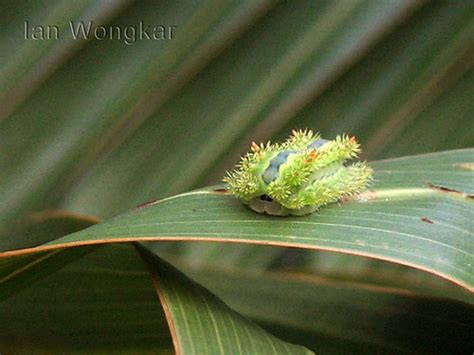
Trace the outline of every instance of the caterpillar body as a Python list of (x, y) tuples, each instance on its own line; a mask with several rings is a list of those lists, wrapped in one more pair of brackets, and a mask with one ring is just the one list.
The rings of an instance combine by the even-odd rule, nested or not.
[(360, 152), (360, 147), (355, 138), (344, 135), (339, 135), (333, 140), (322, 139), (320, 135), (310, 130), (293, 130), (291, 135), (285, 142), (281, 143), (251, 144), (251, 152), (244, 155), (235, 170), (228, 172), (223, 181), (227, 183), (231, 192), (256, 212), (282, 216), (290, 214), (295, 215), (304, 215), (314, 212), (322, 206), (360, 192), (368, 185), (372, 178), (372, 169), (364, 162), (357, 162), (350, 165), (343, 164), (348, 160), (357, 157)]

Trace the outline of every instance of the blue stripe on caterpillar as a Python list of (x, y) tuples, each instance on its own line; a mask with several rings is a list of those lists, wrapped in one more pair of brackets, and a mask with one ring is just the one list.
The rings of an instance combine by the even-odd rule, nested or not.
[(319, 134), (315, 134), (310, 130), (294, 130), (286, 142), (273, 144), (269, 143), (258, 145), (252, 141), (251, 151), (244, 156), (235, 170), (228, 172), (223, 181), (229, 184), (230, 191), (257, 212), (275, 215), (304, 215), (315, 211), (326, 204), (338, 201), (341, 197), (346, 197), (360, 192), (369, 184), (372, 178), (372, 169), (363, 162), (358, 162), (347, 166), (343, 164), (348, 160), (357, 157), (360, 151), (360, 147), (355, 138), (344, 135), (339, 135), (333, 140), (320, 139)]

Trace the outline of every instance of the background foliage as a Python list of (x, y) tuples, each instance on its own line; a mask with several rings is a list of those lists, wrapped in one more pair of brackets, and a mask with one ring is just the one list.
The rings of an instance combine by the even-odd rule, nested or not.
[[(363, 147), (363, 159), (373, 160), (474, 146), (474, 69), (474, 3), (470, 1), (392, 1), (362, 0), (277, 2), (273, 1), (101, 1), (3, 1), (0, 20), (0, 252), (35, 247), (136, 207), (140, 204), (219, 182), (225, 170), (231, 168), (252, 140), (281, 139), (293, 128), (312, 128), (330, 138), (343, 131), (357, 136)], [(343, 254), (247, 244), (199, 243), (188, 241), (154, 243), (137, 252), (132, 246), (85, 247), (4, 257), (1, 264), (1, 317), (12, 327), (1, 335), (0, 346), (21, 351), (63, 349), (101, 352), (111, 349), (172, 352), (172, 343), (184, 353), (208, 351), (217, 345), (235, 349), (244, 331), (261, 351), (267, 346), (280, 353), (287, 345), (276, 337), (322, 352), (389, 351), (472, 350), (466, 336), (472, 316), (472, 294), (429, 273), (388, 262)], [(423, 224), (425, 238), (456, 243), (465, 259), (452, 254), (424, 269), (439, 274), (438, 266), (459, 261), (468, 286), (473, 284), (472, 202), (442, 199), (439, 203), (415, 201), (412, 208), (427, 208), (445, 225), (434, 232)], [(451, 171), (449, 163), (468, 163), (449, 180), (459, 190), (472, 195), (472, 150), (462, 150), (442, 164), (445, 155), (375, 163), (381, 173), (377, 187), (422, 187), (424, 177), (412, 175), (418, 168), (441, 176)], [(75, 40), (70, 33), (69, 20), (126, 26), (144, 24), (178, 26), (172, 41), (139, 40), (130, 46), (119, 40)], [(181, 333), (187, 319), (177, 317), (171, 334), (147, 274), (153, 273), (165, 312), (192, 289), (195, 296), (184, 301), (188, 313), (208, 307), (221, 316), (223, 332), (208, 344), (199, 343), (203, 333)], [(32, 24), (54, 24), (60, 26), (60, 40), (24, 40), (24, 20)], [(173, 208), (153, 215), (157, 220), (168, 213), (174, 223), (185, 222), (190, 216)], [(370, 227), (398, 223), (381, 214), (372, 214)], [(391, 237), (380, 235), (379, 246), (390, 241), (389, 252), (400, 250)], [(228, 308), (191, 280), (199, 281), (233, 308)], [(206, 335), (215, 324), (196, 313)], [(113, 221), (103, 227), (101, 238), (113, 236)], [(151, 250), (186, 272), (186, 276), (146, 250)], [(421, 327), (436, 318), (440, 333)], [(367, 332), (358, 331), (350, 319), (362, 319)], [(326, 213), (340, 215), (346, 207), (335, 206)], [(228, 324), (234, 324), (235, 338), (224, 332)], [(73, 317), (87, 309), (97, 317)], [(391, 170), (414, 179), (396, 180)], [(65, 324), (76, 330), (65, 335), (60, 328)], [(380, 257), (364, 247), (359, 254)], [(465, 232), (458, 234), (451, 229), (456, 225)], [(281, 226), (276, 224), (268, 233), (276, 233)], [(212, 208), (212, 198), (203, 205)], [(71, 212), (41, 212), (62, 209)], [(110, 306), (104, 314), (95, 311)], [(323, 236), (333, 238), (331, 229)], [(52, 314), (42, 326), (45, 314)], [(403, 328), (410, 323), (420, 327)]]

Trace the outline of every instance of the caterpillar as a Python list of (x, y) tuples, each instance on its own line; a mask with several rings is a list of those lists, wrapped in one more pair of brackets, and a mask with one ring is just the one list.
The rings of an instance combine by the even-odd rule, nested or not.
[(322, 139), (319, 134), (307, 129), (305, 130), (293, 130), (289, 138), (283, 143), (251, 143), (251, 151), (243, 156), (234, 170), (228, 171), (223, 181), (228, 184), (230, 192), (240, 199), (252, 209), (257, 212), (280, 216), (293, 215), (306, 215), (314, 212), (326, 204), (336, 202), (341, 199), (361, 192), (372, 180), (372, 169), (364, 162), (356, 162), (350, 165), (344, 165), (347, 160), (358, 157), (361, 149), (355, 137), (350, 137), (346, 135), (339, 135), (333, 140)]

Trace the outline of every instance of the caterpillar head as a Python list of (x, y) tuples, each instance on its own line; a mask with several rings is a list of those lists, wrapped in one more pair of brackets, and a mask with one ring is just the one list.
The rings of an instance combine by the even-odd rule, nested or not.
[(257, 212), (275, 215), (302, 215), (314, 212), (320, 207), (328, 203), (335, 202), (341, 198), (357, 193), (364, 189), (371, 180), (373, 170), (361, 161), (350, 165), (345, 165), (346, 161), (357, 157), (360, 151), (360, 147), (355, 138), (344, 135), (337, 136), (334, 140), (326, 140), (309, 130), (293, 130), (291, 135), (284, 143), (274, 143), (258, 144), (252, 142), (249, 153), (243, 156), (235, 170), (228, 172), (223, 181), (228, 183), (230, 191)]

